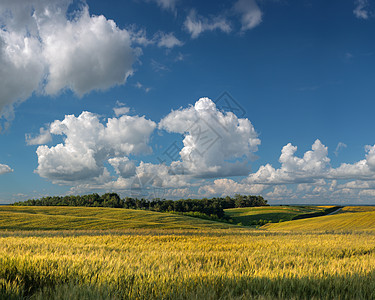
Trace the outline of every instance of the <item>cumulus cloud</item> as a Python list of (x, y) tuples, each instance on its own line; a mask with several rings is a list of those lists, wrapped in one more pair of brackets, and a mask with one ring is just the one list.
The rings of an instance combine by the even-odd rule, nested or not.
[(184, 109), (173, 111), (160, 121), (159, 128), (171, 132), (184, 134), (183, 142), (184, 146), (179, 153), (181, 157), (181, 161), (176, 161), (171, 164), (171, 168), (177, 173), (182, 170), (197, 177), (213, 177), (217, 176), (221, 177), (247, 174), (249, 171), (247, 160), (253, 158), (253, 153), (257, 151), (260, 141), (256, 132), (253, 126), (249, 120), (245, 118), (237, 118), (232, 112), (224, 113), (218, 110), (214, 102), (208, 98), (201, 98), (196, 102), (194, 106)]
[(93, 16), (89, 14), (88, 5), (81, 4), (82, 9), (76, 12), (73, 17), (67, 18), (67, 13), (71, 0), (56, 0), (8, 1), (0, 2), (0, 117), (7, 118), (12, 115), (12, 108), (14, 104), (24, 101), (35, 92), (49, 94), (55, 94), (65, 89), (70, 89), (80, 96), (92, 90), (105, 89), (117, 84), (123, 84), (128, 76), (133, 73), (132, 66), (136, 55), (131, 45), (131, 39), (128, 31), (117, 27), (114, 21), (107, 19), (103, 16)]
[[(328, 157), (328, 149), (318, 139), (313, 143), (312, 150), (306, 151), (302, 157), (297, 157), (295, 154), (298, 148), (289, 143), (283, 147), (279, 160), (282, 166), (276, 170), (272, 165), (268, 164), (259, 167), (257, 172), (249, 174), (249, 176), (240, 183), (243, 184), (257, 184), (264, 187), (266, 197), (271, 200), (278, 201), (289, 199), (289, 201), (320, 201), (324, 199), (333, 203), (353, 203), (357, 201), (370, 201), (375, 189), (375, 146), (365, 146), (366, 153), (364, 159), (351, 164), (343, 163), (338, 168), (333, 168)], [(233, 190), (237, 185), (233, 182)], [(273, 189), (268, 192), (265, 191), (269, 189)], [(293, 187), (289, 189), (287, 185)], [(268, 184), (269, 188), (265, 188)]]
[(194, 9), (192, 9), (186, 19), (184, 23), (185, 28), (190, 34), (193, 39), (198, 37), (202, 33), (206, 31), (213, 31), (218, 29), (226, 33), (228, 33), (232, 30), (230, 22), (225, 18), (221, 16), (217, 17), (213, 17), (209, 19), (199, 15), (197, 13)]
[(337, 169), (332, 169), (329, 173), (329, 177), (337, 179), (353, 179), (370, 180), (375, 179), (375, 145), (371, 146), (367, 145), (365, 148), (366, 152), (365, 159), (364, 159), (352, 164), (342, 163)]
[(320, 140), (316, 140), (312, 146), (312, 150), (305, 152), (302, 158), (295, 156), (295, 152), (297, 151), (297, 147), (289, 143), (282, 148), (281, 154), (279, 160), (281, 164), (280, 168), (276, 169), (269, 164), (260, 167), (257, 172), (249, 175), (248, 182), (254, 183), (269, 184), (295, 183), (302, 182), (311, 182), (325, 174), (326, 174), (329, 169), (329, 164), (330, 160), (328, 157), (328, 148), (323, 145)]
[(109, 159), (110, 164), (115, 167), (118, 178), (114, 180), (111, 178), (105, 178), (102, 181), (79, 183), (71, 188), (71, 193), (79, 193), (86, 192), (89, 190), (96, 190), (100, 189), (104, 190), (126, 192), (127, 195), (140, 198), (163, 198), (169, 196), (176, 198), (180, 198), (184, 195), (179, 195), (177, 191), (183, 191), (186, 195), (192, 192), (190, 188), (192, 185), (186, 176), (171, 174), (170, 172), (170, 168), (164, 164), (158, 164), (146, 163), (141, 161), (139, 165), (135, 167), (135, 172), (133, 173), (134, 167), (129, 168), (132, 170), (129, 174), (127, 167), (126, 174), (124, 174), (119, 165), (123, 164), (128, 166), (133, 163), (125, 159)]
[(355, 3), (355, 9), (353, 10), (354, 16), (360, 19), (368, 19), (370, 14), (369, 9), (369, 4), (367, 0), (356, 0)]
[(104, 167), (104, 163), (108, 161), (114, 168), (116, 172), (125, 176), (129, 176), (134, 170), (132, 163), (126, 157), (132, 154), (146, 153), (150, 153), (151, 149), (148, 145), (149, 138), (156, 126), (155, 122), (145, 119), (145, 117), (123, 115), (118, 118), (109, 118), (106, 124), (102, 124), (97, 115), (89, 112), (84, 112), (76, 118), (74, 115), (67, 115), (63, 121), (55, 120), (50, 126), (50, 134), (64, 136), (64, 142), (51, 147), (44, 145), (38, 147), (36, 152), (38, 156), (38, 166), (35, 172), (41, 176), (54, 182), (63, 184), (103, 177), (108, 177), (108, 170)]
[[(88, 7), (85, 7), (73, 21), (66, 21), (61, 24), (55, 24), (43, 27), (40, 31), (40, 36), (43, 41), (44, 50), (43, 53), (49, 68), (45, 90), (47, 94), (55, 94), (64, 88), (68, 88), (72, 90), (80, 96), (94, 89), (106, 89), (116, 84), (122, 84), (132, 72), (132, 64), (134, 61), (134, 53), (131, 47), (129, 34), (126, 30), (122, 30), (117, 27), (114, 21), (108, 20), (103, 16), (89, 16)], [(38, 23), (43, 23), (38, 17)]]
[(235, 12), (241, 16), (241, 22), (242, 26), (241, 31), (244, 31), (249, 30), (259, 25), (262, 21), (262, 13), (260, 9), (255, 0), (239, 0), (235, 3), (233, 8)]
[(223, 178), (221, 179), (216, 179), (212, 184), (208, 184), (200, 187), (198, 191), (200, 195), (201, 194), (208, 196), (217, 195), (224, 196), (237, 194), (253, 194), (258, 195), (263, 192), (263, 190), (268, 187), (260, 184), (252, 184), (237, 182), (231, 179)]
[(0, 175), (13, 172), (13, 168), (12, 170), (8, 165), (2, 164), (0, 164)]

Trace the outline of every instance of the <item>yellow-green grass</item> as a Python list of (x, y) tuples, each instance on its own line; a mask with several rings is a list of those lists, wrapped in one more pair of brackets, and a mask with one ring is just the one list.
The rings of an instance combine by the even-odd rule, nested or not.
[(341, 211), (337, 213), (341, 213), (358, 212), (368, 212), (375, 211), (375, 206), (344, 206)]
[(208, 229), (204, 231), (195, 231), (186, 236), (186, 230), (156, 230), (142, 229), (124, 230), (118, 233), (96, 232), (82, 234), (72, 231), (64, 234), (47, 232), (35, 234), (31, 231), (5, 232), (0, 233), (0, 299), (19, 299), (31, 296), (31, 299), (375, 299), (375, 233), (334, 234), (295, 233), (291, 234), (253, 230), (239, 230), (235, 227), (231, 229)]
[(263, 220), (264, 223), (269, 222), (275, 222), (291, 220), (294, 217), (298, 215), (323, 211), (323, 210), (332, 206), (270, 206), (265, 207), (252, 207), (240, 208), (226, 209), (225, 214), (236, 224), (240, 223), (245, 226), (256, 225)]
[(78, 207), (60, 207), (16, 206), (0, 206), (0, 229), (15, 230), (98, 230), (136, 228), (153, 228), (176, 229), (183, 228), (187, 229), (218, 228), (228, 228), (233, 227), (233, 225), (179, 215), (139, 210), (104, 208)]
[(364, 208), (360, 207), (345, 207), (338, 213), (333, 215), (297, 220), (274, 224), (267, 224), (261, 228), (274, 231), (276, 230), (291, 231), (358, 231), (371, 230), (375, 231), (375, 212), (374, 208), (368, 207)]

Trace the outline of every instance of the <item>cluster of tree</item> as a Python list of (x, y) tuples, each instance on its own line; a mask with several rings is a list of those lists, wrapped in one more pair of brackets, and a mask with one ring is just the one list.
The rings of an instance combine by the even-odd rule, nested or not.
[(26, 201), (13, 203), (14, 205), (21, 206), (74, 206), (105, 207), (150, 210), (162, 212), (176, 212), (181, 213), (194, 212), (220, 218), (224, 218), (224, 209), (233, 208), (244, 207), (267, 206), (267, 200), (260, 196), (241, 195), (237, 194), (233, 198), (228, 196), (224, 198), (183, 199), (174, 201), (170, 200), (152, 199), (154, 200), (132, 198), (128, 197), (121, 199), (117, 193), (106, 193), (101, 196), (95, 193), (94, 194), (78, 196), (66, 196), (44, 197), (40, 199), (30, 199)]

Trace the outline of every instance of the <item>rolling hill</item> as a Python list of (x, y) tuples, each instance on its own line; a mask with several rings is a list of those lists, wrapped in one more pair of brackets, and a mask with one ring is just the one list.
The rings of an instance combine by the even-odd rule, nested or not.
[(226, 209), (225, 213), (231, 220), (232, 218), (234, 224), (240, 223), (245, 226), (258, 225), (262, 225), (262, 222), (266, 223), (271, 222), (287, 221), (299, 215), (320, 212), (332, 206), (266, 206), (264, 207), (250, 207), (240, 208)]
[(91, 230), (118, 229), (141, 228), (180, 229), (210, 229), (233, 228), (233, 225), (206, 220), (185, 216), (173, 214), (139, 210), (107, 208), (76, 207), (26, 206), (21, 207), (15, 206), (0, 206), (0, 229), (11, 230)]
[(375, 230), (375, 206), (346, 206), (339, 213), (332, 215), (291, 221), (279, 223), (267, 224), (261, 228), (272, 231), (354, 231)]

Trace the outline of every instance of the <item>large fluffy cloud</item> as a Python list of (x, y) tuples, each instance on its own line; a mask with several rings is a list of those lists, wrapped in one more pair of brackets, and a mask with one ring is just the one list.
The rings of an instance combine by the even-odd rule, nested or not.
[(260, 141), (256, 132), (253, 126), (249, 120), (245, 118), (238, 118), (231, 112), (225, 113), (218, 110), (214, 102), (208, 98), (201, 98), (196, 102), (194, 106), (184, 109), (173, 111), (160, 121), (159, 128), (171, 132), (179, 133), (185, 135), (183, 141), (184, 146), (179, 153), (181, 157), (181, 161), (176, 161), (171, 164), (172, 169), (184, 171), (197, 177), (222, 177), (236, 175), (246, 175), (250, 170), (246, 160), (253, 157), (253, 153), (257, 151)]
[(144, 117), (124, 115), (118, 118), (109, 118), (106, 124), (102, 124), (97, 115), (89, 112), (84, 112), (79, 116), (67, 115), (63, 121), (56, 120), (50, 126), (49, 130), (52, 135), (61, 135), (65, 137), (63, 143), (50, 147), (44, 145), (37, 147), (38, 165), (36, 171), (40, 176), (58, 183), (81, 182), (79, 181), (91, 180), (106, 175), (108, 169), (103, 165), (107, 162), (111, 164), (117, 173), (126, 176), (131, 176), (134, 172), (134, 164), (126, 157), (132, 154), (148, 153), (152, 151), (148, 145), (149, 138), (156, 125), (153, 121), (148, 120)]
[(4, 164), (0, 164), (0, 175), (13, 172), (13, 171), (9, 166)]
[(107, 19), (103, 16), (90, 16), (87, 5), (81, 4), (82, 9), (67, 17), (67, 13), (71, 0), (36, 0), (28, 1), (24, 0), (16, 1), (4, 0), (0, 4), (0, 117), (11, 118), (13, 104), (24, 101), (34, 92), (39, 92), (49, 94), (55, 94), (64, 89), (70, 89), (79, 95), (83, 94), (95, 89), (105, 89), (116, 84), (122, 84), (131, 73), (135, 55), (131, 45), (129, 32), (116, 26), (115, 22)]

